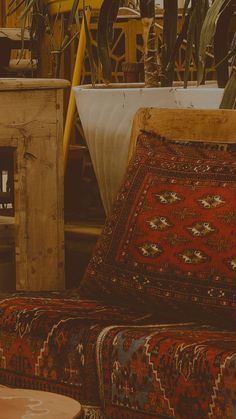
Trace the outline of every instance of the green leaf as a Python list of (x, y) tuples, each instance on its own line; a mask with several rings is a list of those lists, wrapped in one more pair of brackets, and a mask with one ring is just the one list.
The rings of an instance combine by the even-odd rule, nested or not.
[(75, 19), (76, 13), (78, 9), (79, 1), (81, 0), (74, 0), (69, 16), (68, 21), (65, 26), (64, 35), (63, 40), (62, 40), (60, 49), (61, 51), (67, 48), (70, 44), (72, 39), (71, 36), (71, 31), (72, 25)]
[(233, 17), (234, 12), (232, 8), (232, 3), (227, 4), (227, 5), (219, 16), (216, 27), (216, 30), (214, 38), (214, 55), (216, 63), (221, 62), (221, 66), (216, 66), (216, 72), (218, 84), (219, 87), (225, 87), (227, 83), (229, 78), (228, 63), (224, 58), (228, 55), (229, 45), (228, 46), (229, 40), (229, 28), (231, 17)]
[(200, 39), (199, 52), (199, 58), (198, 79), (198, 83), (201, 83), (204, 73), (205, 59), (206, 55), (206, 51), (209, 45), (212, 44), (216, 29), (217, 21), (220, 14), (223, 10), (232, 0), (215, 0), (211, 7), (209, 9), (206, 15), (205, 19), (203, 23)]
[(13, 0), (9, 3), (8, 8), (7, 16), (9, 16), (13, 14), (15, 12), (24, 4), (25, 0), (22, 0), (18, 3), (16, 3), (16, 0)]
[(69, 30), (72, 25), (75, 19), (75, 16), (79, 5), (79, 1), (81, 0), (74, 0), (69, 16), (68, 23), (68, 29), (69, 27)]
[(229, 51), (227, 55), (223, 57), (223, 59), (216, 64), (215, 67), (216, 68), (220, 67), (226, 60), (227, 63), (229, 59), (230, 61), (231, 57), (233, 57), (236, 53), (236, 44), (231, 51)]
[(142, 19), (145, 18), (153, 18), (154, 15), (155, 17), (155, 0), (140, 0), (140, 14)]
[(185, 15), (185, 18), (180, 32), (177, 37), (176, 41), (171, 53), (170, 58), (165, 71), (168, 71), (169, 67), (173, 66), (175, 61), (175, 58), (184, 40), (187, 35), (189, 25), (189, 21), (193, 10), (192, 7), (190, 10), (189, 8), (187, 15)]
[[(15, 0), (10, 0), (8, 6), (9, 9), (11, 7), (15, 4), (16, 0)], [(23, 1), (24, 1), (25, 0), (23, 0)]]
[(91, 37), (86, 16), (85, 9), (83, 9), (83, 13), (85, 29), (86, 41), (86, 46), (89, 59), (90, 66), (91, 72), (91, 79), (92, 85), (95, 85), (96, 81), (96, 67), (94, 58), (93, 54)]
[(116, 1), (114, 1), (114, 5), (111, 10), (109, 18), (108, 35), (108, 41), (109, 45), (111, 45), (113, 41), (114, 35), (113, 27), (113, 23), (115, 22), (117, 18), (120, 5), (120, 0)]
[(174, 62), (168, 66), (168, 70), (166, 72), (167, 65), (170, 61), (171, 55), (176, 43), (177, 31), (178, 7), (177, 0), (164, 0), (164, 5), (163, 28), (163, 35), (162, 58), (162, 75), (161, 82), (162, 86), (171, 86), (173, 82), (174, 76)]
[(195, 5), (196, 9), (196, 18), (195, 37), (195, 54), (196, 64), (198, 68), (198, 64), (199, 48), (201, 32), (204, 20), (206, 16), (207, 11), (209, 7), (209, 5), (208, 0), (197, 0)]
[[(98, 51), (98, 55), (102, 66), (102, 70), (105, 83), (109, 82), (111, 80), (112, 72), (110, 56), (109, 51), (109, 45), (111, 41), (111, 28), (117, 16), (118, 11), (120, 2), (120, 0), (104, 0), (101, 7), (99, 16), (97, 32)], [(113, 13), (115, 9), (116, 13)]]
[(236, 109), (236, 70), (233, 70), (231, 76), (225, 88), (224, 93), (221, 104), (220, 105), (220, 109)]
[(28, 13), (33, 9), (34, 3), (35, 5), (38, 0), (31, 0), (25, 4), (27, 5), (26, 6), (23, 11), (20, 17), (20, 20), (22, 20), (27, 17)]
[(185, 0), (185, 1), (182, 13), (182, 17), (185, 17), (186, 13), (187, 14), (190, 3), (191, 0)]
[(194, 43), (195, 35), (195, 29), (197, 21), (197, 15), (196, 8), (194, 8), (193, 12), (190, 18), (188, 31), (187, 36), (187, 40), (185, 56), (185, 62), (184, 81), (184, 87), (186, 88), (187, 86), (189, 75), (190, 66)]

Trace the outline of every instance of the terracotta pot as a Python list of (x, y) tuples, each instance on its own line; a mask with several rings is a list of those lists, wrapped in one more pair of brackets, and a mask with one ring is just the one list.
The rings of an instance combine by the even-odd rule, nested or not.
[(79, 86), (74, 88), (77, 106), (82, 123), (86, 139), (91, 156), (98, 182), (103, 203), (106, 213), (111, 209), (112, 203), (122, 181), (127, 164), (127, 160), (132, 122), (135, 113), (140, 107), (183, 108), (218, 108), (223, 94), (223, 90), (215, 87), (190, 87), (186, 89), (181, 87), (151, 88), (144, 88), (142, 84), (127, 85), (123, 84), (115, 84), (108, 87), (100, 86), (93, 88), (90, 86)]

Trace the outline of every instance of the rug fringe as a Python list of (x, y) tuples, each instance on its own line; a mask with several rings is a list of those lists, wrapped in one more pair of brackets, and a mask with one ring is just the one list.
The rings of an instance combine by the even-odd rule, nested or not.
[(102, 411), (100, 407), (98, 407), (82, 405), (83, 413), (84, 414), (83, 418), (86, 419), (105, 419), (104, 413)]

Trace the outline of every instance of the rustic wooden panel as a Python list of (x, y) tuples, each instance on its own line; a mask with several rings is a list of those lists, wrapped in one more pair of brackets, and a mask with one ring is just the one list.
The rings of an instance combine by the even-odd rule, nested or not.
[(17, 290), (55, 290), (64, 288), (64, 231), (63, 208), (63, 162), (62, 149), (63, 127), (63, 93), (62, 89), (53, 88), (49, 90), (0, 91), (0, 147), (9, 146), (15, 148), (15, 164), (14, 183), (15, 205), (16, 285)]
[(218, 110), (176, 109), (172, 109), (142, 108), (136, 112), (133, 124), (130, 145), (130, 149), (129, 156), (131, 157), (136, 145), (137, 138), (141, 130), (152, 131), (161, 136), (174, 140), (206, 141), (220, 143), (236, 143), (236, 112), (233, 110)]
[[(62, 193), (60, 193), (63, 183), (63, 178), (59, 176), (57, 171), (58, 167), (57, 137), (49, 137), (44, 139), (37, 138), (31, 139), (30, 144), (26, 144), (21, 143), (17, 150), (17, 166), (15, 188), (15, 204), (19, 209), (15, 215), (17, 232), (16, 245), (16, 262), (20, 272), (25, 268), (27, 271), (23, 274), (18, 275), (17, 285), (18, 289), (32, 289), (32, 283), (38, 290), (45, 289), (62, 289), (61, 277), (63, 279), (63, 259), (61, 259), (61, 251), (58, 250), (63, 248), (63, 232)], [(22, 245), (22, 237), (26, 236), (27, 238)], [(60, 254), (60, 260), (57, 259)]]
[[(21, 28), (12, 28), (0, 27), (0, 38), (2, 37), (6, 38), (6, 37), (13, 41), (17, 41), (22, 42), (22, 39)], [(29, 41), (30, 39), (30, 35), (29, 30), (26, 29), (24, 32), (24, 39), (25, 41)]]
[(0, 138), (19, 138), (26, 139), (30, 136), (41, 138), (56, 135), (56, 113), (55, 104), (57, 99), (55, 90), (34, 90), (30, 91), (0, 91), (1, 98), (0, 105)]

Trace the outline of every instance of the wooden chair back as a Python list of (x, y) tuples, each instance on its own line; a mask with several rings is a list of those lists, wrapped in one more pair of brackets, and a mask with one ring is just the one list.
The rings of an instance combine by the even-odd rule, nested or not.
[(150, 131), (168, 139), (180, 141), (201, 141), (224, 144), (236, 143), (236, 111), (234, 110), (192, 109), (140, 108), (134, 117), (130, 142), (129, 154), (129, 158), (131, 157), (135, 149), (138, 136), (141, 130)]

